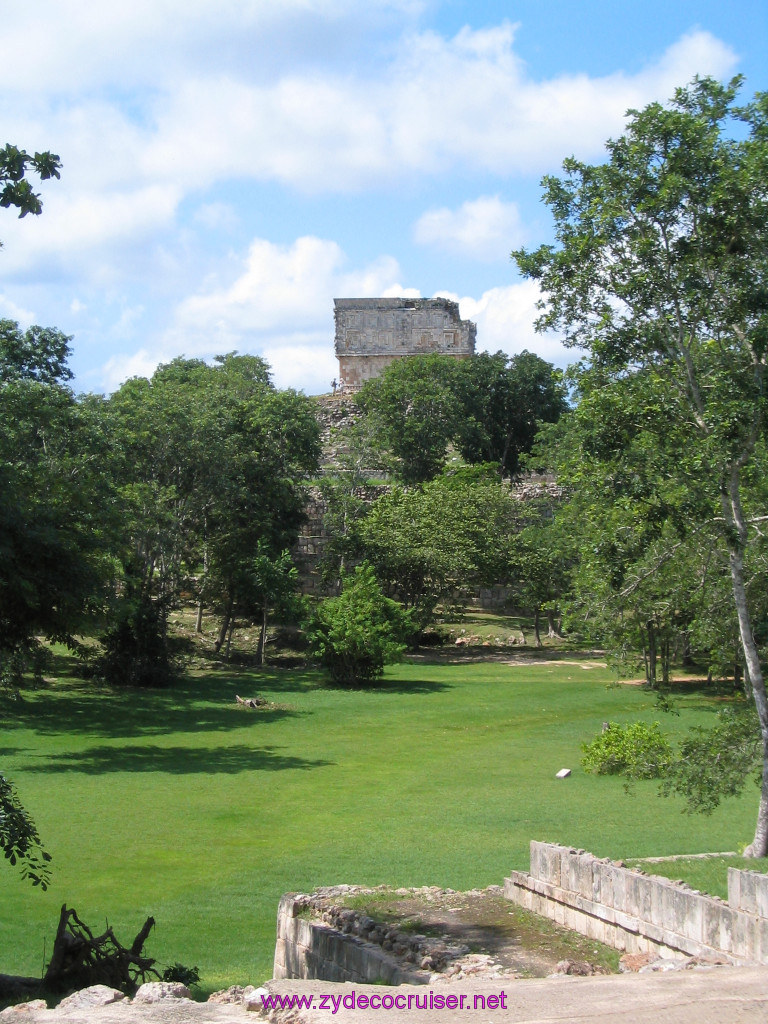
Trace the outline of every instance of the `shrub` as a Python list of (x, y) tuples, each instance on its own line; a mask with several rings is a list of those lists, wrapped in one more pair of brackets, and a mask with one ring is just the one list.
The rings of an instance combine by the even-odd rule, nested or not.
[(147, 598), (136, 601), (126, 599), (117, 607), (114, 624), (101, 639), (103, 653), (94, 665), (94, 674), (111, 685), (141, 687), (164, 687), (178, 680), (179, 668), (170, 651), (163, 618), (156, 604)]
[(623, 775), (631, 779), (648, 779), (661, 777), (671, 768), (673, 761), (673, 750), (667, 738), (660, 732), (658, 723), (646, 724), (641, 721), (626, 726), (610, 723), (605, 730), (590, 742), (582, 745), (583, 755), (581, 763), (585, 771), (600, 774)]
[(338, 597), (325, 599), (319, 606), (310, 627), (309, 640), (313, 652), (336, 684), (348, 686), (369, 684), (381, 676), (385, 665), (399, 660), (414, 629), (410, 616), (398, 603), (385, 597), (381, 590), (373, 569), (368, 563), (364, 563), (351, 575), (342, 577), (342, 592)]
[(190, 989), (199, 984), (200, 980), (199, 968), (196, 966), (188, 967), (178, 962), (165, 968), (162, 976), (162, 980), (168, 982), (176, 982), (184, 985)]

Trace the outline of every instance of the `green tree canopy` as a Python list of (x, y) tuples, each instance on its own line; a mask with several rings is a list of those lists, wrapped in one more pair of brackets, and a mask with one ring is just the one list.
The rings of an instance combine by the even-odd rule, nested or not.
[(413, 356), (393, 361), (379, 377), (366, 382), (356, 400), (372, 421), (379, 451), (389, 456), (389, 468), (404, 484), (419, 483), (433, 479), (444, 467), (452, 444), (470, 464), (497, 463), (502, 476), (508, 477), (519, 472), (521, 455), (530, 452), (540, 424), (557, 420), (565, 408), (564, 391), (553, 366), (526, 350), (511, 358), (498, 351), (494, 356), (486, 353), (460, 360), (444, 355)]
[(458, 362), (450, 357), (435, 355), (409, 357), (393, 361), (380, 376), (366, 382), (356, 398), (357, 403), (374, 421), (379, 447), (391, 457), (390, 469), (406, 484), (426, 481), (438, 474), (445, 464), (448, 444), (458, 431), (460, 415), (456, 400), (455, 385)]
[(552, 365), (529, 351), (524, 350), (510, 358), (500, 351), (493, 355), (483, 353), (461, 362), (456, 373), (456, 390), (461, 412), (455, 441), (462, 456), (470, 463), (498, 463), (502, 477), (514, 476), (520, 470), (520, 456), (531, 452), (540, 424), (556, 422), (566, 408), (564, 390)]
[[(587, 353), (576, 376), (582, 402), (589, 401), (597, 440), (593, 456), (630, 484), (638, 447), (632, 442), (638, 422), (657, 448), (642, 453), (660, 472), (641, 474), (641, 483), (652, 488), (643, 501), (652, 518), (654, 503), (680, 511), (675, 527), (687, 533), (706, 528), (726, 556), (744, 660), (759, 721), (763, 755), (760, 809), (750, 853), (759, 857), (768, 853), (768, 700), (754, 626), (754, 601), (750, 599), (749, 560), (763, 510), (751, 510), (747, 494), (750, 477), (758, 465), (765, 426), (768, 311), (768, 96), (760, 94), (743, 107), (736, 103), (739, 79), (725, 86), (710, 79), (696, 80), (665, 106), (658, 103), (630, 113), (626, 133), (607, 144), (607, 162), (593, 167), (571, 158), (564, 163), (565, 177), (544, 179), (545, 199), (554, 216), (556, 244), (513, 254), (524, 274), (540, 282), (544, 299), (538, 329), (556, 328)], [(603, 500), (612, 501), (610, 485)]]
[(129, 596), (135, 601), (156, 601), (162, 614), (177, 600), (182, 587), (192, 590), (201, 602), (217, 607), (221, 614), (218, 647), (225, 643), (237, 612), (263, 611), (263, 572), (256, 571), (254, 559), (271, 557), (279, 561), (284, 550), (293, 544), (304, 517), (304, 478), (316, 468), (319, 451), (319, 429), (310, 400), (294, 391), (277, 391), (270, 381), (267, 363), (256, 357), (231, 354), (217, 358), (212, 366), (200, 360), (179, 359), (158, 368), (151, 380), (135, 379), (125, 382), (103, 409), (114, 444), (115, 471), (124, 505), (126, 526), (122, 557)]
[(504, 582), (508, 575), (511, 539), (516, 529), (517, 504), (512, 497), (508, 484), (500, 482), (493, 467), (472, 467), (448, 473), (420, 486), (406, 489), (395, 488), (375, 501), (368, 515), (355, 526), (359, 548), (389, 592), (411, 610), (418, 624), (424, 627), (432, 618), (439, 601), (463, 602), (471, 588)]
[(23, 335), (15, 323), (4, 321), (0, 324), (0, 467), (0, 669), (18, 681), (39, 636), (75, 645), (74, 636), (101, 597), (111, 568), (103, 519), (110, 505), (110, 485), (100, 471), (95, 455), (99, 443), (86, 410), (77, 402), (65, 381), (71, 376), (66, 363), (69, 339), (57, 331), (34, 327)]

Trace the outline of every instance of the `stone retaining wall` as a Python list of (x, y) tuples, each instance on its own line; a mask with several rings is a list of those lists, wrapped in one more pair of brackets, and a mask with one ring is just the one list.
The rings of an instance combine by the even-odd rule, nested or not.
[(380, 946), (367, 942), (352, 934), (345, 934), (321, 922), (302, 915), (309, 910), (308, 897), (291, 893), (283, 896), (279, 903), (277, 917), (277, 935), (274, 964), (274, 978), (315, 979), (339, 982), (401, 984), (424, 984), (429, 982), (429, 973), (406, 970), (395, 962)]
[(530, 872), (515, 871), (505, 880), (505, 894), (511, 901), (589, 937), (628, 952), (656, 952), (668, 956), (689, 956), (722, 957), (734, 963), (768, 963), (768, 875), (730, 868), (728, 872), (728, 904), (661, 876), (652, 876), (586, 852), (535, 841), (531, 843)]

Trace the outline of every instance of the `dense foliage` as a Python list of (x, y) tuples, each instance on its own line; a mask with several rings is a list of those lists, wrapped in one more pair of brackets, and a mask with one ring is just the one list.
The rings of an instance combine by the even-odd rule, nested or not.
[[(642, 623), (650, 647), (674, 624), (683, 627), (694, 611), (695, 595), (680, 573), (687, 564), (701, 580), (712, 560), (714, 575), (728, 574), (731, 612), (723, 625), (737, 622), (741, 658), (757, 712), (763, 752), (762, 796), (751, 856), (768, 852), (768, 705), (758, 637), (764, 613), (763, 506), (761, 482), (765, 477), (766, 345), (768, 326), (768, 95), (760, 94), (748, 105), (737, 106), (738, 79), (726, 87), (706, 78), (678, 91), (669, 107), (656, 103), (631, 114), (625, 135), (609, 142), (607, 162), (594, 166), (567, 159), (563, 178), (545, 178), (545, 199), (554, 216), (556, 244), (513, 254), (524, 274), (540, 282), (544, 297), (539, 329), (556, 328), (587, 353), (573, 375), (578, 399), (573, 431), (579, 450), (568, 482), (577, 488), (589, 543), (581, 544), (585, 571), (602, 594), (602, 607), (619, 621)], [(664, 566), (681, 584), (679, 602), (656, 576)]]
[(496, 463), (502, 476), (514, 475), (520, 469), (520, 457), (531, 450), (539, 425), (557, 420), (565, 408), (563, 390), (553, 366), (530, 352), (524, 351), (510, 358), (500, 351), (494, 355), (483, 353), (465, 361), (442, 355), (417, 356), (396, 360), (378, 377), (366, 382), (356, 401), (372, 421), (368, 436), (387, 468), (406, 485), (433, 479), (444, 468), (451, 444), (471, 464)]
[(670, 769), (673, 756), (672, 747), (667, 738), (662, 734), (658, 723), (637, 722), (624, 726), (610, 722), (597, 737), (588, 743), (582, 745), (583, 754), (581, 763), (585, 771), (597, 774), (621, 774), (629, 779), (647, 779), (663, 777)]
[(342, 594), (320, 602), (310, 627), (309, 638), (313, 652), (334, 683), (343, 686), (369, 685), (382, 676), (385, 665), (399, 661), (414, 630), (410, 615), (397, 603), (384, 596), (371, 566), (363, 562), (351, 575), (342, 576)]
[(111, 442), (112, 474), (122, 507), (121, 564), (123, 582), (119, 632), (108, 635), (108, 642), (139, 658), (141, 637), (161, 651), (156, 642), (165, 638), (167, 614), (179, 602), (182, 592), (191, 593), (200, 607), (211, 606), (220, 614), (216, 649), (227, 649), (238, 615), (266, 617), (267, 606), (281, 597), (291, 565), (272, 571), (295, 540), (304, 517), (306, 476), (317, 468), (319, 430), (310, 401), (296, 392), (275, 390), (266, 364), (257, 357), (231, 354), (207, 364), (201, 360), (178, 359), (159, 368), (150, 380), (130, 379), (99, 410)]
[(358, 549), (371, 564), (389, 594), (413, 612), (416, 621), (422, 626), (430, 622), (438, 602), (464, 604), (472, 588), (504, 582), (509, 578), (510, 550), (517, 527), (518, 508), (506, 483), (500, 481), (494, 469), (479, 467), (446, 473), (423, 485), (406, 489), (395, 487), (373, 504), (367, 516), (357, 523), (355, 533)]

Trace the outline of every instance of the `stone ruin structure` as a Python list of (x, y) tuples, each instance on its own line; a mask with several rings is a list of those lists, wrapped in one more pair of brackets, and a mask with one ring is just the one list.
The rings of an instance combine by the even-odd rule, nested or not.
[(367, 380), (378, 376), (393, 360), (408, 356), (440, 353), (460, 358), (472, 356), (475, 350), (476, 324), (460, 319), (458, 303), (445, 298), (420, 299), (400, 298), (338, 298), (334, 300), (335, 314), (335, 350), (339, 363), (341, 391), (355, 391)]

